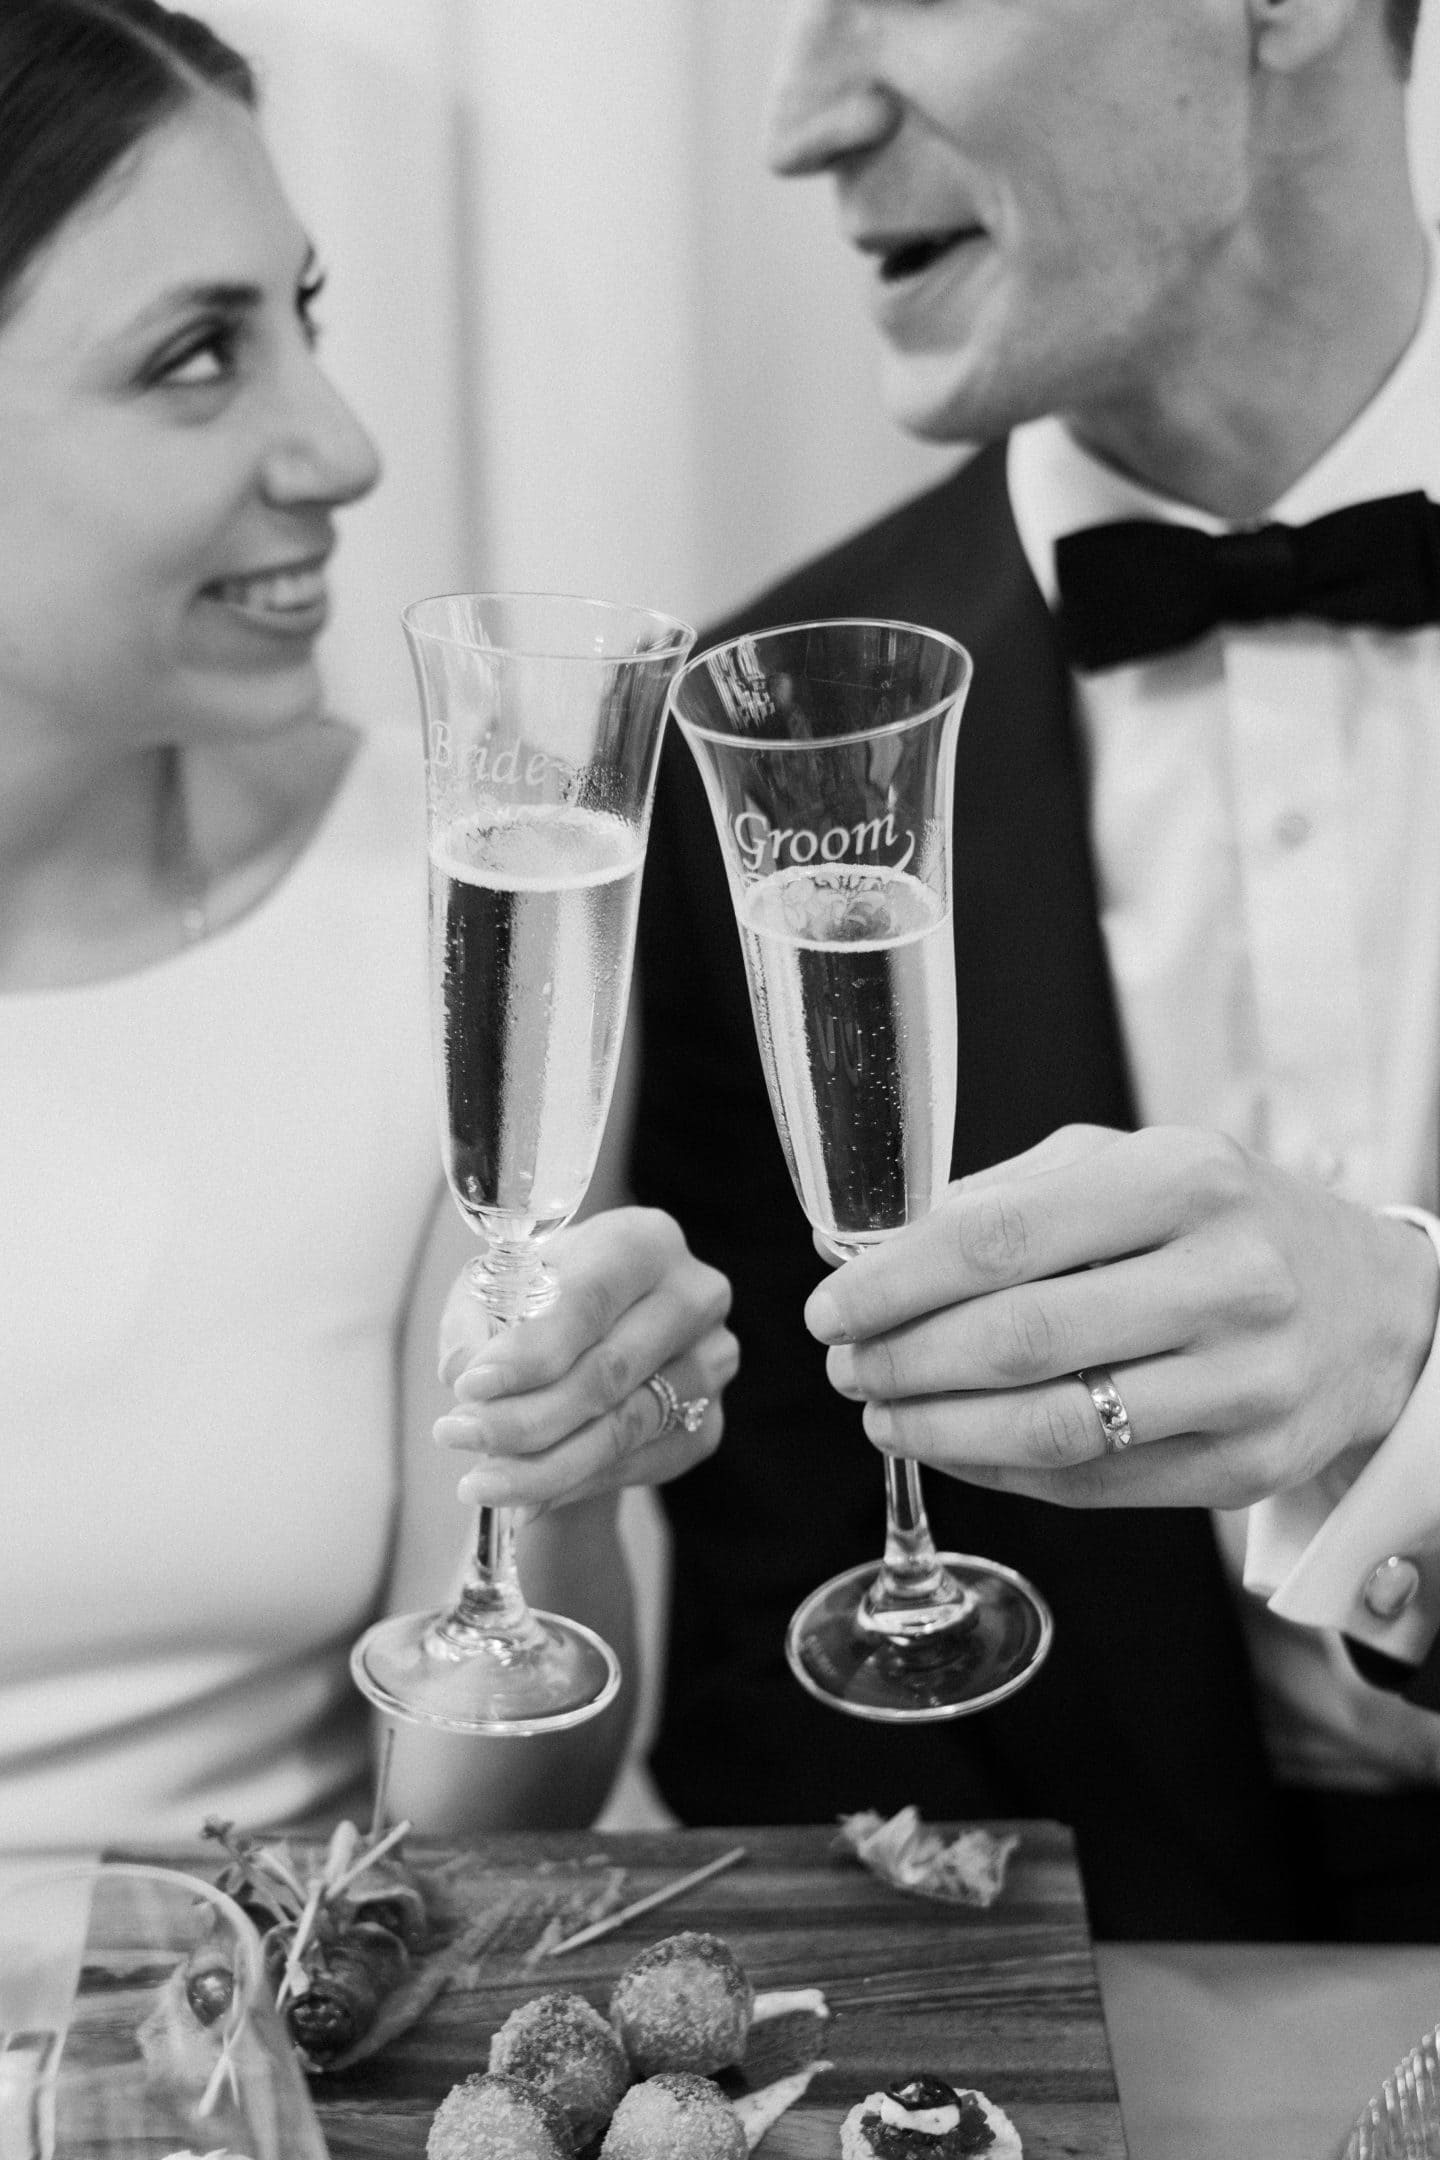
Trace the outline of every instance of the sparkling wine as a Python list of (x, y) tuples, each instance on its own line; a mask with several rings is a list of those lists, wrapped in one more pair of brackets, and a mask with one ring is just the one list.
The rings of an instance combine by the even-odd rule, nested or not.
[(857, 1248), (929, 1211), (948, 1181), (953, 1132), (957, 1055), (951, 928), (948, 913), (924, 882), (887, 868), (799, 867), (758, 882), (747, 891), (740, 920), (757, 1033), (776, 1121), (802, 1207), (812, 1224), (842, 1247)]
[(430, 914), (435, 1011), (445, 1095), (441, 1142), (451, 1187), (466, 1216), (492, 1240), (537, 1236), (562, 1224), (579, 1204), (591, 1178), (614, 1082), (624, 1025), (643, 856), (638, 835), (619, 817), (548, 804), (468, 819), (435, 836), (431, 853)]

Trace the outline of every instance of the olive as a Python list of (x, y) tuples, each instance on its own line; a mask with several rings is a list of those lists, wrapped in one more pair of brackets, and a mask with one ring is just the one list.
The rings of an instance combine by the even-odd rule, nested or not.
[(887, 2087), (887, 2097), (911, 2113), (934, 2110), (956, 2105), (957, 2093), (947, 2082), (930, 2073), (916, 2073)]
[(230, 2009), (234, 1992), (234, 1977), (228, 1965), (213, 1964), (188, 1973), (185, 1989), (187, 2004), (200, 2025), (209, 2026), (218, 2021)]

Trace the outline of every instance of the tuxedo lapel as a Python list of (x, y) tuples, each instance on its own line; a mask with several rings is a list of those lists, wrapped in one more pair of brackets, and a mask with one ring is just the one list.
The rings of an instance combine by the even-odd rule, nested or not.
[(1002, 446), (982, 452), (962, 474), (966, 494), (952, 521), (950, 599), (957, 634), (973, 655), (976, 673), (961, 726), (957, 763), (955, 921), (961, 1058), (954, 1168), (958, 1175), (1020, 1152), (1063, 1124), (1082, 1121), (1127, 1128), (1135, 1122), (1111, 985), (1102, 945), (1083, 784), (1067, 673), (1050, 613), (1029, 571), (1010, 512)]

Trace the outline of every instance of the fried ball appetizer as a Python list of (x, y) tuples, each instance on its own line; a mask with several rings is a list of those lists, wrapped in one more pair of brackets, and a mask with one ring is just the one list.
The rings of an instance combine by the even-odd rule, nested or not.
[(630, 2087), (615, 2112), (600, 2150), (600, 2160), (747, 2160), (748, 2146), (741, 2122), (720, 2089), (707, 2078), (685, 2071), (666, 2071)]
[(572, 2160), (574, 2148), (565, 2114), (546, 2094), (507, 2074), (475, 2073), (454, 2087), (434, 2112), (426, 2145), (427, 2160)]
[(729, 1945), (718, 1935), (687, 1931), (662, 1939), (637, 1955), (619, 1974), (609, 2003), (610, 2020), (638, 2078), (669, 2069), (706, 2073), (738, 2063), (743, 2057), (753, 2008), (753, 1988)]
[(514, 2010), (491, 2039), (488, 2069), (508, 2074), (547, 2094), (565, 2114), (577, 2149), (588, 2144), (605, 2128), (632, 2079), (628, 2059), (609, 2022), (584, 1998), (576, 1993), (551, 1992), (532, 1999)]

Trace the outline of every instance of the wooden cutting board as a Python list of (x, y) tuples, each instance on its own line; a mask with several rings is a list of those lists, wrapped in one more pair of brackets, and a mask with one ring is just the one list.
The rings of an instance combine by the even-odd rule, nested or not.
[[(856, 2100), (921, 2069), (982, 2090), (1011, 2116), (1031, 2160), (1124, 2160), (1126, 2147), (1071, 1835), (1056, 1823), (1024, 1822), (987, 1827), (1019, 1833), (1004, 1889), (988, 1911), (942, 1904), (894, 1890), (839, 1850), (830, 1826), (612, 1834), (548, 1833), (500, 1837), (465, 1852), (411, 1844), (411, 1859), (440, 1867), (449, 1893), (470, 1916), (506, 1911), (489, 1944), (457, 1973), (415, 2026), (347, 2073), (311, 2082), (332, 2160), (421, 2160), (432, 2111), (453, 2083), (486, 2066), (490, 2035), (518, 2003), (549, 1989), (574, 1990), (603, 2010), (619, 1969), (645, 1945), (682, 1929), (706, 1929), (727, 1937), (758, 1990), (818, 1986), (830, 2005), (823, 2052), (832, 2065), (765, 2135), (759, 2160), (835, 2160), (840, 2122)], [(572, 1893), (576, 1928), (599, 1883), (628, 1903), (739, 1843), (747, 1848), (744, 1862), (588, 1946), (552, 1958), (535, 1956), (536, 1939)], [(212, 1849), (164, 1855), (175, 1864), (214, 1873)]]

